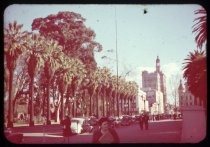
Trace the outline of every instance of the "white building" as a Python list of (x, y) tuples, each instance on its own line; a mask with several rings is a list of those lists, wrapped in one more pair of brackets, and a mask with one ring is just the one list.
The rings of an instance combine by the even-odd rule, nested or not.
[(138, 95), (136, 102), (137, 102), (136, 105), (138, 113), (140, 113), (145, 112), (143, 111), (149, 112), (149, 104), (146, 98), (146, 92), (145, 92), (141, 90), (139, 90)]
[(149, 110), (151, 114), (160, 114), (164, 113), (164, 108), (163, 93), (160, 91), (158, 91), (154, 89), (150, 88), (142, 88), (142, 89), (146, 94), (146, 98), (148, 102), (148, 104)]

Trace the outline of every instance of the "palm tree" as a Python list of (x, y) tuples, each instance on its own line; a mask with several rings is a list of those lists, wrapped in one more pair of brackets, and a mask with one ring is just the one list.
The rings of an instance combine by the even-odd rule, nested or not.
[(34, 104), (33, 106), (34, 100), (34, 82), (35, 76), (40, 69), (40, 68), (44, 66), (44, 63), (42, 55), (43, 55), (43, 50), (45, 49), (44, 42), (45, 39), (37, 34), (31, 34), (33, 35), (29, 38), (32, 40), (28, 40), (29, 43), (28, 47), (29, 51), (28, 60), (27, 58), (28, 73), (30, 77), (29, 92), (30, 90), (30, 103), (29, 107), (30, 113), (30, 120), (29, 124), (30, 126), (34, 126), (33, 115), (34, 117)]
[(17, 24), (17, 22), (15, 20), (13, 23), (9, 23), (8, 28), (7, 27), (4, 31), (4, 54), (6, 59), (6, 63), (9, 73), (9, 97), (8, 110), (7, 119), (8, 117), (8, 122), (7, 127), (13, 127), (13, 110), (12, 106), (13, 92), (13, 78), (14, 70), (16, 66), (16, 62), (19, 57), (26, 48), (26, 46), (27, 42), (25, 41), (28, 35), (28, 32), (21, 32), (21, 30), (23, 26), (22, 24)]
[[(81, 82), (83, 78), (84, 78), (86, 73), (85, 66), (80, 60), (75, 58), (71, 58), (63, 54), (62, 64), (58, 70), (57, 69), (57, 73), (59, 77), (59, 89), (61, 96), (61, 108), (60, 106), (61, 112), (61, 119), (63, 119), (63, 97), (64, 93), (68, 93), (66, 95), (66, 101), (67, 103), (69, 99), (71, 96), (71, 99), (75, 98), (75, 95), (77, 87)], [(77, 99), (74, 99), (73, 101), (75, 107), (75, 102)], [(74, 106), (72, 111), (75, 112), (75, 108)], [(75, 116), (75, 115), (73, 112), (73, 116)]]
[(206, 105), (207, 91), (207, 80), (206, 59), (206, 55), (204, 51), (200, 51), (196, 50), (192, 53), (191, 51), (187, 59), (185, 59), (186, 62), (184, 63), (185, 65), (183, 69), (184, 71), (184, 77), (187, 81), (188, 88), (192, 93), (195, 97), (199, 97), (204, 103), (204, 105)]
[(117, 87), (118, 83), (118, 79), (116, 78), (119, 78), (115, 75), (111, 76), (112, 91), (111, 96), (112, 96), (111, 105), (112, 103), (111, 109), (112, 107), (111, 111), (113, 115), (117, 115), (117, 99), (118, 85)]
[(52, 40), (47, 40), (45, 44), (45, 54), (41, 55), (43, 56), (44, 64), (44, 72), (47, 79), (47, 112), (47, 124), (51, 124), (50, 117), (50, 83), (55, 72), (61, 66), (62, 62), (62, 48), (56, 41)]
[(204, 8), (197, 10), (196, 9), (195, 14), (197, 14), (202, 15), (194, 19), (195, 23), (196, 22), (193, 26), (193, 30), (192, 32), (196, 34), (195, 40), (197, 44), (198, 48), (202, 49), (203, 44), (206, 42), (207, 33), (206, 29), (207, 25), (207, 18), (206, 11)]
[[(106, 96), (106, 90), (109, 83), (110, 78), (111, 74), (110, 70), (108, 68), (104, 67), (103, 68), (97, 67), (97, 69), (89, 75), (90, 83), (87, 88), (88, 88), (89, 93), (90, 97), (89, 104), (89, 115), (93, 115), (91, 114), (96, 111), (96, 114), (97, 118), (100, 114), (99, 113), (99, 109), (98, 110), (99, 104), (102, 104), (102, 106), (100, 108), (102, 108), (102, 114), (105, 115), (105, 103), (107, 102), (105, 98)], [(92, 110), (92, 105), (95, 104), (96, 106), (96, 110)], [(91, 101), (93, 100), (93, 98), (95, 98), (95, 101)], [(100, 96), (103, 99), (99, 99)], [(95, 94), (97, 95), (94, 97), (93, 96)], [(99, 102), (99, 101), (103, 101), (100, 103)]]
[[(90, 74), (90, 81), (91, 83), (88, 88), (90, 88), (92, 90), (92, 94), (93, 96), (94, 92), (96, 94), (95, 97), (92, 97), (91, 94), (90, 97), (90, 106), (89, 111), (91, 116), (92, 112), (94, 112), (94, 113), (98, 118), (99, 116), (99, 95), (102, 89), (102, 83), (101, 85), (102, 80), (101, 82), (102, 69), (99, 67), (97, 67), (95, 71), (92, 72), (92, 74)], [(94, 105), (96, 106), (95, 110), (92, 110), (92, 98), (93, 98), (93, 106)]]
[(193, 33), (196, 33), (195, 41), (196, 41), (198, 48), (200, 48), (200, 51), (196, 50), (192, 53), (192, 52), (189, 53), (188, 58), (185, 59), (186, 63), (182, 63), (186, 65), (183, 67), (184, 73), (184, 77), (187, 81), (188, 88), (191, 93), (196, 97), (199, 97), (201, 101), (205, 102), (204, 103), (204, 106), (206, 106), (207, 90), (207, 80), (206, 59), (206, 53), (205, 51), (206, 47), (203, 51), (202, 48), (203, 45), (206, 41), (207, 34), (206, 27), (206, 22), (207, 18), (206, 16), (206, 12), (203, 8), (198, 10), (196, 10), (195, 13), (196, 14), (202, 15), (198, 17), (193, 20), (198, 22), (194, 25), (193, 26)]

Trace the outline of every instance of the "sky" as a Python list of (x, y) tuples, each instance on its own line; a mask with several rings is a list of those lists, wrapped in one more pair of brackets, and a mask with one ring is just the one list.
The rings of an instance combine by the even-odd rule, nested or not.
[[(95, 52), (95, 59), (99, 67), (107, 66), (116, 76), (116, 68), (117, 70), (116, 61), (118, 60), (118, 75), (123, 76), (128, 80), (136, 81), (140, 88), (142, 87), (141, 82), (142, 80), (141, 73), (144, 69), (150, 72), (155, 72), (155, 63), (157, 56), (159, 56), (161, 68), (166, 77), (167, 90), (168, 96), (168, 102), (174, 104), (174, 99), (171, 95), (171, 88), (170, 82), (174, 77), (178, 77), (182, 78), (184, 60), (188, 54), (198, 48), (194, 40), (195, 36), (192, 32), (192, 27), (195, 23), (194, 20), (197, 16), (193, 12), (202, 7), (200, 5), (192, 4), (167, 4), (157, 5), (151, 4), (145, 5), (137, 4), (115, 5), (111, 4), (101, 5), (97, 4), (87, 5), (72, 4), (58, 5), (45, 4), (40, 5), (30, 4), (26, 5), (14, 4), (7, 7), (4, 12), (4, 27), (7, 27), (8, 23), (16, 20), (19, 24), (23, 24), (23, 31), (27, 30), (31, 32), (31, 24), (35, 18), (46, 17), (51, 14), (56, 14), (61, 11), (68, 11), (81, 14), (86, 20), (85, 25), (93, 30), (96, 34), (95, 41), (102, 45), (103, 49), (100, 53)], [(119, 58), (116, 60), (116, 50)], [(144, 10), (146, 10), (147, 14), (144, 14)], [(105, 56), (108, 58), (101, 58)], [(127, 71), (130, 73), (126, 75)], [(176, 80), (179, 82), (180, 78)]]

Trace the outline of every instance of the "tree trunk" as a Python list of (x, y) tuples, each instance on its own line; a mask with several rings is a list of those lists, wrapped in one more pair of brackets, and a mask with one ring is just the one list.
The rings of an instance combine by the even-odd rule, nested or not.
[(48, 78), (47, 81), (47, 125), (50, 125), (51, 124), (50, 117), (50, 78)]
[(12, 101), (12, 97), (13, 93), (12, 95), (13, 87), (13, 69), (12, 71), (13, 67), (12, 65), (12, 69), (9, 69), (10, 74), (9, 72), (10, 77), (9, 75), (10, 79), (9, 77), (9, 98), (8, 109), (7, 120), (8, 118), (7, 126), (8, 128), (13, 127), (13, 115), (12, 111), (13, 113)]
[(90, 109), (89, 116), (93, 115), (92, 114), (92, 107), (91, 109), (92, 105), (92, 96), (90, 94), (89, 98), (90, 96)]
[(98, 119), (99, 117), (99, 105), (98, 100), (99, 96), (99, 92), (97, 92), (96, 97), (96, 115)]
[(103, 89), (102, 102), (102, 108), (103, 116), (105, 116), (105, 89)]
[(30, 84), (29, 88), (30, 86), (30, 119), (29, 126), (34, 126), (34, 119), (33, 121), (34, 116), (34, 112), (33, 99), (34, 85), (33, 87), (34, 81), (34, 76), (32, 75)]
[(59, 116), (60, 114), (60, 118), (61, 122), (64, 118), (64, 110), (63, 106), (64, 108), (63, 103), (63, 92), (61, 92), (61, 100), (60, 104), (61, 102), (60, 107), (60, 111), (59, 109), (60, 113)]

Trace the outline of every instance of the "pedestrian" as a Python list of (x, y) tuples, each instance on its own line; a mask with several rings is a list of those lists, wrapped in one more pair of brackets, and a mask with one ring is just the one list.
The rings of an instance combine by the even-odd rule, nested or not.
[(139, 119), (139, 125), (141, 130), (143, 130), (143, 116), (144, 115), (140, 114)]
[(143, 122), (145, 126), (145, 129), (148, 130), (148, 129), (149, 123), (148, 125), (149, 117), (149, 116), (146, 112), (143, 117)]
[(20, 120), (23, 120), (24, 116), (23, 118), (23, 114), (20, 114)]
[(174, 112), (173, 117), (173, 119), (176, 120), (176, 114)]
[(116, 143), (120, 143), (119, 137), (117, 133), (114, 128), (112, 128), (111, 129), (109, 119), (107, 117), (103, 117), (99, 120), (98, 124), (99, 122), (99, 129), (97, 129), (97, 130), (93, 132), (92, 143), (99, 144), (105, 144)]
[(65, 118), (62, 122), (63, 128), (63, 136), (66, 137), (70, 136), (72, 134), (71, 127), (71, 120), (69, 116), (65, 116)]

